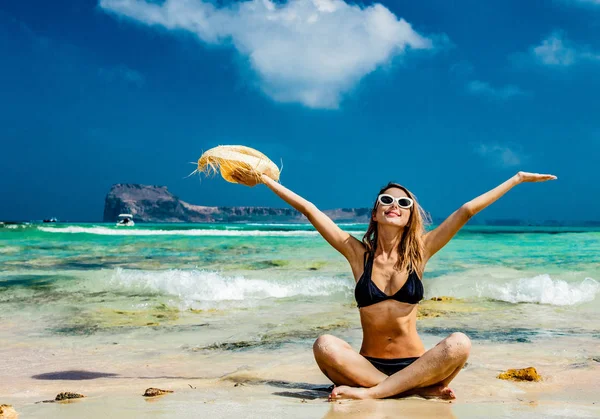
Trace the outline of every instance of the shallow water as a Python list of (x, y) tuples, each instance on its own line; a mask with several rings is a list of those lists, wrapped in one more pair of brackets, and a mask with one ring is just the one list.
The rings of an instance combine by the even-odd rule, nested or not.
[[(36, 326), (50, 335), (57, 333), (107, 333), (129, 327), (141, 327), (140, 322), (159, 323), (159, 329), (185, 322), (191, 309), (195, 318), (208, 316), (197, 311), (208, 310), (213, 318), (257, 317), (256, 324), (291, 321), (300, 313), (316, 319), (315, 324), (323, 323), (325, 313), (334, 313), (356, 326), (357, 317), (353, 299), (353, 280), (346, 262), (307, 225), (210, 225), (148, 225), (127, 229), (104, 225), (25, 226), (0, 229), (0, 304), (3, 308), (0, 318), (13, 320), (38, 314), (63, 328), (53, 327), (37, 322)], [(429, 263), (424, 279), (427, 297), (443, 295), (461, 298), (469, 310), (452, 321), (460, 323), (462, 317), (475, 318), (481, 328), (497, 327), (529, 329), (537, 336), (542, 329), (554, 334), (565, 328), (572, 330), (597, 329), (598, 324), (591, 324), (586, 318), (600, 311), (596, 302), (600, 291), (600, 230), (580, 228), (518, 228), (471, 227), (465, 229)], [(365, 226), (346, 225), (358, 238)], [(155, 313), (163, 305), (170, 315)], [(114, 309), (132, 312), (119, 316), (114, 314)], [(314, 327), (313, 323), (302, 321), (299, 326)], [(232, 329), (232, 335), (249, 331)]]

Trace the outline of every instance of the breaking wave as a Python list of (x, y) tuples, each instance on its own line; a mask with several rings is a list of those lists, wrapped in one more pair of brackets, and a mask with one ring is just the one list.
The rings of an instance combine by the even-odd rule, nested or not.
[(48, 233), (71, 234), (88, 234), (114, 236), (317, 236), (319, 232), (298, 230), (292, 231), (271, 231), (249, 230), (187, 229), (176, 230), (148, 229), (132, 229), (124, 227), (117, 227), (113, 228), (103, 227), (85, 227), (71, 226), (62, 228), (54, 227), (39, 227), (39, 230)]
[(514, 279), (502, 279), (488, 278), (484, 281), (480, 280), (458, 283), (448, 279), (437, 280), (429, 290), (429, 294), (433, 291), (436, 295), (447, 295), (462, 298), (476, 297), (512, 303), (534, 303), (561, 306), (569, 306), (593, 301), (600, 292), (600, 283), (592, 278), (586, 278), (582, 281), (577, 283), (571, 283), (558, 279), (552, 279), (547, 273), (533, 277)]
[(118, 268), (114, 272), (110, 281), (112, 286), (129, 289), (133, 291), (154, 292), (178, 297), (187, 307), (195, 303), (201, 303), (205, 306), (213, 306), (213, 303), (238, 301), (253, 304), (259, 300), (270, 299), (278, 299), (301, 296), (310, 297), (328, 296), (342, 293), (345, 297), (353, 291), (352, 281), (341, 278), (323, 277), (314, 277), (290, 280), (271, 280), (246, 278), (242, 276), (227, 276), (216, 272), (196, 270), (177, 270), (155, 271), (129, 270)]

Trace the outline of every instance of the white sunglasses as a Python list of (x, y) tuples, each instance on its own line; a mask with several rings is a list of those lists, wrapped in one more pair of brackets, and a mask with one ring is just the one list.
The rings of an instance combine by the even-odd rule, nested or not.
[(378, 202), (382, 205), (387, 206), (392, 205), (394, 200), (400, 208), (407, 209), (412, 207), (414, 202), (411, 198), (406, 197), (402, 197), (396, 198), (391, 195), (387, 194), (380, 194), (378, 197)]

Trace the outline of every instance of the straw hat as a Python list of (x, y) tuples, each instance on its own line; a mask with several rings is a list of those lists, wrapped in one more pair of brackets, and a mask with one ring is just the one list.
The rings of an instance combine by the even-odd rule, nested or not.
[(260, 175), (264, 174), (277, 181), (279, 180), (280, 172), (279, 168), (265, 155), (254, 149), (243, 146), (218, 146), (203, 153), (198, 162), (198, 171), (208, 174), (215, 174), (219, 168), (222, 176), (227, 182), (242, 184), (248, 186), (254, 186), (262, 182)]

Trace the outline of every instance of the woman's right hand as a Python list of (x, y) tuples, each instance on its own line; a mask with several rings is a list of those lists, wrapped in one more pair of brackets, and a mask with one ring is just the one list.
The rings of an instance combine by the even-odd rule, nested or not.
[(262, 183), (269, 184), (271, 183), (269, 182), (276, 182), (273, 179), (266, 175), (267, 174), (262, 173), (260, 176)]

